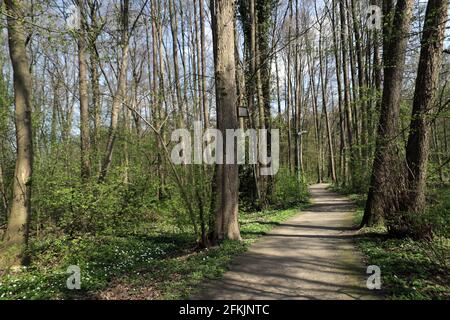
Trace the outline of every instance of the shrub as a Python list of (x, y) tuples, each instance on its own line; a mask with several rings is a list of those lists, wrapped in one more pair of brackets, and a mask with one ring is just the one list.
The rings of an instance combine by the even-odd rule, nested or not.
[(275, 181), (274, 190), (273, 194), (271, 198), (271, 202), (275, 207), (280, 208), (287, 208), (300, 203), (307, 201), (308, 197), (307, 184), (303, 181), (298, 179), (296, 175), (292, 173), (286, 168), (280, 168), (279, 172), (275, 177)]

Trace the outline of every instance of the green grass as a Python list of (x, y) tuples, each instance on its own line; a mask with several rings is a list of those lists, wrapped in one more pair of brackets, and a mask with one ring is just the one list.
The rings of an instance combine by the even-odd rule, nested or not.
[(450, 252), (450, 243), (448, 239), (442, 238), (437, 238), (430, 242), (426, 242), (414, 241), (410, 239), (391, 239), (385, 238), (382, 233), (375, 236), (366, 233), (358, 241), (359, 246), (368, 259), (370, 264), (380, 266), (382, 274), (382, 283), (383, 289), (388, 295), (388, 299), (415, 300), (437, 300), (450, 298), (450, 268), (446, 264), (444, 256)]
[[(382, 276), (382, 289), (388, 299), (403, 300), (431, 300), (450, 299), (450, 240), (447, 235), (436, 235), (432, 241), (415, 241), (411, 239), (397, 239), (388, 237), (386, 229), (382, 227), (376, 228), (365, 228), (360, 231), (356, 242), (366, 258), (367, 265), (376, 265), (381, 268)], [(450, 199), (448, 190), (436, 190), (430, 197), (434, 201), (430, 206), (430, 211), (439, 211), (441, 218), (450, 216)], [(363, 216), (365, 200), (365, 195), (347, 194), (358, 206), (355, 218), (355, 224), (359, 224)]]
[[(196, 250), (195, 239), (190, 235), (185, 233), (164, 235), (160, 234), (136, 236), (137, 235), (117, 236), (85, 236), (77, 239), (57, 238), (31, 242), (29, 250), (32, 260), (31, 265), (19, 272), (0, 275), (0, 299), (60, 299), (99, 298), (178, 299), (187, 298), (199, 283), (207, 279), (220, 277), (226, 270), (231, 260), (235, 255), (245, 252), (251, 243), (280, 223), (298, 213), (300, 208), (288, 209), (290, 210), (261, 212), (240, 215), (242, 242), (226, 241), (219, 247), (200, 251)], [(71, 265), (78, 265), (81, 270), (81, 290), (70, 290), (66, 289), (67, 269)]]

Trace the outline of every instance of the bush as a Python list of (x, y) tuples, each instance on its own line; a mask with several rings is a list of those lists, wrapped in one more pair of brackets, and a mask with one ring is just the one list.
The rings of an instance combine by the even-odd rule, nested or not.
[(261, 207), (258, 201), (254, 201), (258, 198), (256, 191), (255, 180), (252, 166), (241, 166), (239, 170), (239, 206), (240, 204), (239, 210), (245, 212), (260, 211)]
[(275, 177), (275, 183), (272, 197), (271, 198), (271, 202), (275, 207), (280, 208), (286, 208), (291, 207), (300, 203), (306, 202), (308, 198), (308, 194), (307, 185), (304, 181), (299, 180), (296, 175), (291, 173), (287, 168), (280, 168), (279, 172)]
[(442, 236), (450, 239), (450, 187), (446, 188), (436, 189), (429, 197), (430, 202), (432, 202), (430, 207), (428, 211), (428, 218), (432, 226), (433, 231), (435, 235)]
[(449, 238), (450, 234), (450, 197), (448, 188), (442, 188), (440, 189), (430, 189), (428, 196), (428, 205), (424, 212), (419, 213), (407, 212), (396, 212), (386, 219), (386, 222), (389, 230), (392, 235), (401, 237), (408, 236), (415, 238), (432, 238), (433, 236)]
[(124, 231), (132, 232), (144, 222), (153, 222), (156, 218), (156, 207), (161, 205), (156, 197), (153, 186), (146, 183), (144, 179), (136, 178), (133, 184), (123, 184), (120, 172), (111, 172), (110, 177), (107, 183), (98, 183), (94, 177), (91, 181), (82, 183), (79, 179), (69, 179), (66, 172), (56, 170), (52, 176), (44, 179), (38, 170), (33, 181), (34, 189), (32, 198), (33, 212), (30, 230), (34, 233), (63, 233), (73, 237), (82, 234), (89, 233), (93, 234), (98, 233), (119, 234)]

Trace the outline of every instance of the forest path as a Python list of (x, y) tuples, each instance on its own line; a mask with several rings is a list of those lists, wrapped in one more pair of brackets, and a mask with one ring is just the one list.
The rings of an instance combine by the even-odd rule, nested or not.
[(230, 299), (247, 300), (270, 299), (332, 299), (337, 300), (370, 299), (376, 298), (373, 292), (367, 289), (366, 284), (367, 277), (361, 254), (355, 246), (353, 239), (356, 232), (353, 227), (354, 206), (348, 199), (326, 189), (328, 184), (317, 184), (310, 187), (312, 205), (298, 215), (281, 224), (250, 247), (247, 252), (235, 258), (230, 266), (230, 270), (220, 279), (206, 282), (200, 286), (199, 292), (191, 299), (214, 299), (223, 300)]

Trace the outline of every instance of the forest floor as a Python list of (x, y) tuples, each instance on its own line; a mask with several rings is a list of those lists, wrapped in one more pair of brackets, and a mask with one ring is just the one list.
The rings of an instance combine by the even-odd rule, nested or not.
[(201, 285), (197, 293), (192, 295), (191, 299), (240, 299), (244, 300), (265, 299), (335, 299), (344, 300), (381, 298), (366, 287), (367, 276), (362, 254), (356, 247), (354, 239), (358, 232), (354, 229), (355, 207), (347, 198), (329, 190), (327, 184), (318, 184), (310, 187), (312, 205), (300, 214), (282, 223), (249, 248), (247, 252), (236, 257), (231, 264), (228, 272), (220, 279), (208, 281)]
[[(248, 212), (240, 214), (240, 224), (243, 241), (224, 241), (221, 246), (201, 251), (196, 245), (196, 239), (191, 230), (175, 232), (173, 224), (165, 224), (163, 220), (129, 233), (85, 235), (75, 238), (48, 236), (41, 239), (32, 239), (30, 246), (31, 265), (17, 272), (0, 274), (0, 300), (19, 299), (136, 299), (140, 300), (155, 299), (187, 299), (198, 285), (208, 279), (219, 279), (226, 271), (231, 260), (237, 255), (246, 251), (249, 246), (275, 227), (292, 217), (299, 214), (307, 204), (303, 203), (289, 209), (281, 210), (269, 210), (261, 212)], [(81, 290), (68, 290), (66, 286), (68, 265), (79, 265), (81, 270)]]
[[(362, 228), (356, 238), (359, 249), (363, 252), (368, 265), (378, 265), (381, 269), (382, 277), (382, 287), (387, 299), (402, 300), (450, 300), (450, 231), (449, 227), (450, 199), (450, 189), (446, 187), (439, 188), (433, 187), (427, 196), (429, 203), (429, 210), (427, 214), (431, 221), (438, 221), (438, 225), (442, 226), (442, 230), (435, 229), (435, 236), (430, 240), (415, 240), (408, 238), (398, 238), (390, 237), (385, 227)], [(362, 219), (367, 194), (354, 194), (349, 190), (333, 188), (334, 190), (347, 196), (357, 205), (357, 213), (355, 217), (355, 224), (359, 225)]]
[[(31, 265), (18, 272), (0, 274), (0, 299), (197, 299), (204, 298), (261, 299), (362, 299), (375, 298), (402, 299), (448, 299), (450, 292), (449, 263), (450, 238), (437, 238), (431, 242), (419, 242), (408, 239), (390, 239), (384, 230), (364, 229), (357, 231), (352, 228), (361, 220), (364, 196), (341, 195), (328, 189), (328, 185), (315, 185), (310, 188), (310, 203), (299, 204), (291, 209), (240, 213), (242, 242), (226, 241), (220, 246), (206, 250), (199, 250), (191, 230), (174, 232), (174, 226), (164, 224), (165, 219), (129, 233), (109, 234), (87, 234), (79, 237), (45, 236), (30, 243)], [(382, 293), (366, 290), (366, 265), (377, 265), (381, 267)], [(81, 269), (81, 290), (68, 290), (66, 286), (69, 265), (78, 265)], [(436, 197), (442, 205), (436, 207), (437, 212), (450, 212), (450, 192), (443, 190), (441, 195)]]

